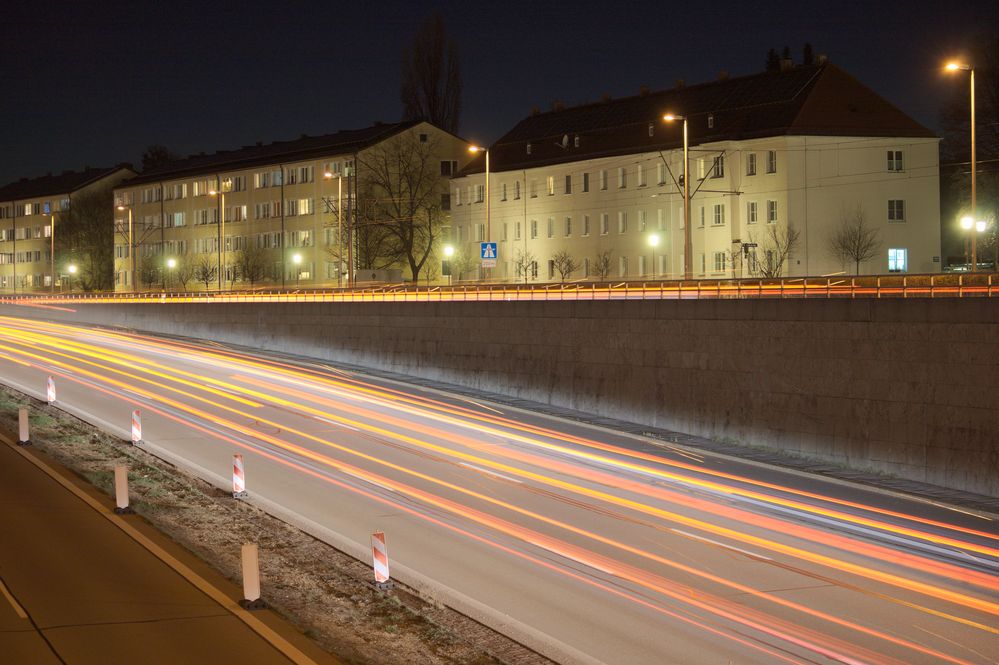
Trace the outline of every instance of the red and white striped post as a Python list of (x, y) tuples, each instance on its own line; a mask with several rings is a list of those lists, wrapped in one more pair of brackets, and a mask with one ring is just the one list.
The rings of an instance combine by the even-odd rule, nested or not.
[(136, 409), (132, 411), (131, 420), (131, 440), (133, 445), (139, 445), (143, 443), (142, 438), (142, 434), (141, 415), (140, 410)]
[(27, 408), (21, 407), (18, 411), (19, 430), (18, 445), (25, 446), (30, 445), (29, 430), (29, 421)]
[(389, 566), (385, 536), (383, 532), (376, 532), (371, 535), (371, 540), (373, 560), (373, 566), (376, 588), (384, 590), (392, 588), (393, 584), (390, 579)]
[(50, 404), (56, 401), (56, 389), (53, 377), (48, 375), (47, 380), (46, 390), (47, 396), (47, 402)]
[(245, 487), (245, 478), (243, 458), (241, 454), (233, 454), (233, 476), (232, 474), (233, 489), (232, 494), (234, 498), (238, 498), (245, 497), (247, 493)]

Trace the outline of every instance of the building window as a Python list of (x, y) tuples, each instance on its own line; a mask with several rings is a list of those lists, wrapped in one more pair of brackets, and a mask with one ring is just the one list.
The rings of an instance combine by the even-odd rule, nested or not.
[(572, 234), (572, 219), (568, 215), (565, 219), (565, 236), (569, 238)]
[(515, 234), (514, 239), (516, 240), (520, 240), (521, 238), (521, 222), (517, 221), (515, 225)]
[(462, 206), (461, 199), (461, 187), (456, 187), (454, 191), (453, 200), (455, 206)]
[(888, 200), (888, 223), (905, 223), (904, 206), (904, 200)]
[(628, 261), (626, 256), (620, 256), (619, 259), (619, 276), (623, 277), (627, 276), (628, 272)]
[(441, 176), (451, 177), (457, 174), (458, 166), (457, 160), (440, 160), (440, 170)]
[(746, 156), (746, 176), (752, 176), (756, 175), (757, 171), (756, 158), (756, 153), (748, 153)]
[(618, 188), (625, 188), (627, 185), (627, 173), (625, 167), (618, 167)]
[(535, 239), (538, 237), (537, 220), (531, 220), (530, 229), (530, 238)]
[(887, 165), (888, 171), (897, 172), (903, 172), (903, 154), (901, 150), (887, 150)]
[(663, 231), (667, 229), (666, 210), (661, 208), (657, 210), (657, 228), (659, 231)]
[(699, 210), (699, 228), (703, 228), (705, 224), (705, 207), (701, 206)]
[(714, 272), (722, 272), (726, 270), (726, 252), (714, 252)]
[(601, 226), (600, 231), (601, 235), (608, 235), (609, 231), (609, 215), (606, 213), (601, 213)]
[(723, 204), (715, 204), (713, 207), (713, 226), (719, 226), (724, 225), (725, 221), (725, 208)]
[(752, 201), (747, 203), (747, 224), (756, 224), (758, 220), (758, 202)]
[(589, 173), (582, 173), (582, 192), (589, 192)]
[(657, 185), (664, 185), (666, 182), (666, 166), (664, 162), (660, 161), (657, 166)]
[(771, 200), (767, 200), (767, 224), (777, 224), (777, 201)]
[(482, 203), (484, 200), (484, 185), (478, 184), (475, 187), (475, 203)]
[(907, 272), (907, 249), (903, 248), (892, 248), (888, 250), (888, 268), (889, 272)]
[(767, 157), (766, 172), (769, 174), (773, 174), (777, 172), (777, 151), (773, 150), (767, 151)]
[(713, 114), (709, 114), (707, 118), (707, 125), (709, 129), (713, 129), (714, 127), (714, 118)]
[(719, 155), (715, 160), (712, 167), (710, 175), (711, 178), (720, 178), (724, 176), (724, 155)]
[(481, 223), (475, 225), (475, 242), (480, 242), (484, 241), (485, 237), (485, 224)]
[(606, 169), (600, 170), (599, 175), (599, 182), (601, 190), (606, 190), (608, 186), (608, 173)]
[(546, 180), (546, 190), (548, 195), (551, 196), (555, 194), (554, 177), (549, 175)]
[(572, 194), (572, 175), (565, 175), (565, 194)]
[(506, 201), (507, 199), (507, 185), (506, 183), (502, 183), (501, 188), (501, 201)]
[(583, 215), (583, 225), (582, 236), (589, 236), (590, 232), (590, 219), (589, 215)]
[(547, 238), (554, 238), (554, 220), (551, 216), (547, 220)]
[(637, 184), (639, 187), (643, 187), (647, 185), (645, 170), (643, 164), (638, 164), (636, 168)]
[(622, 211), (618, 215), (618, 230), (619, 234), (627, 233), (627, 213)]
[(530, 184), (530, 198), (537, 198), (537, 180), (532, 180)]

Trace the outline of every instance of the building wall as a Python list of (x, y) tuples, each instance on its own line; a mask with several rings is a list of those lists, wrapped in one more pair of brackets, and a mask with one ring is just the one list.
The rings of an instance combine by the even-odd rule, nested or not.
[[(878, 230), (883, 245), (877, 257), (861, 266), (861, 273), (888, 273), (888, 248), (908, 249), (907, 272), (935, 272), (939, 270), (939, 206), (937, 140), (786, 136), (746, 141), (707, 144), (690, 148), (692, 195), (691, 202), (692, 274), (697, 279), (727, 278), (760, 275), (741, 251), (743, 243), (757, 244), (755, 261), (764, 262), (768, 245), (768, 211), (772, 205), (779, 234), (790, 225), (801, 233), (799, 244), (782, 270), (785, 276), (818, 275), (843, 271), (848, 267), (829, 252), (829, 237), (847, 212), (861, 205), (871, 226)], [(610, 279), (680, 278), (683, 274), (683, 200), (676, 180), (683, 172), (681, 149), (661, 153), (646, 153), (573, 162), (518, 171), (495, 172), (490, 175), (491, 239), (499, 242), (499, 263), (491, 276), (498, 279), (517, 279), (516, 258), (527, 253), (538, 262), (538, 275), (528, 274), (531, 281), (558, 281), (547, 263), (555, 253), (565, 249), (581, 265), (571, 278), (594, 278), (598, 254), (611, 252)], [(484, 185), (484, 174), (475, 174), (452, 181), (454, 231), (451, 239), (464, 255), (478, 257), (477, 241), (485, 240), (485, 204), (478, 188)], [(888, 199), (904, 201), (904, 223), (888, 222)], [(903, 170), (888, 171), (887, 149), (903, 151)], [(710, 177), (717, 156), (723, 156), (721, 177)], [(749, 174), (750, 155), (755, 155), (755, 174)], [(768, 170), (770, 152), (775, 155), (773, 173)], [(751, 221), (750, 203), (756, 204), (756, 221)], [(656, 234), (659, 244), (653, 249), (649, 236)], [(606, 172), (607, 187), (601, 188), (601, 172)], [(607, 215), (607, 233), (602, 233), (603, 215)], [(584, 177), (589, 179), (589, 191), (584, 191)], [(477, 270), (465, 277), (479, 278)]]
[[(265, 252), (265, 278), (256, 284), (272, 286), (330, 287), (346, 282), (345, 268), (341, 281), (339, 261), (327, 250), (339, 247), (338, 234), (341, 228), (338, 209), (342, 205), (343, 225), (347, 220), (351, 205), (350, 169), (354, 166), (355, 154), (332, 153), (317, 158), (236, 169), (206, 171), (200, 175), (123, 187), (115, 192), (125, 209), (116, 212), (116, 227), (127, 230), (129, 208), (132, 213), (136, 279), (131, 279), (127, 232), (116, 235), (116, 290), (155, 288), (203, 290), (207, 284), (197, 279), (197, 266), (223, 266), (223, 288), (247, 288), (248, 282), (232, 280), (239, 249), (252, 244), (260, 246)], [(439, 143), (439, 160), (455, 160), (461, 168), (469, 159), (468, 144), (424, 122), (396, 136), (427, 134)], [(208, 190), (225, 190), (224, 236), (222, 257), (219, 250), (221, 196), (208, 194)], [(148, 275), (157, 279), (143, 281), (142, 263), (149, 265)], [(206, 287), (213, 289), (220, 287), (217, 276)], [(165, 268), (171, 257), (178, 264), (176, 269)], [(187, 272), (189, 280), (182, 284), (181, 273)], [(300, 256), (300, 264), (293, 263), (294, 255)], [(328, 169), (334, 176), (323, 178)]]
[[(49, 292), (53, 287), (52, 242), (53, 225), (58, 235), (59, 213), (68, 210), (74, 196), (117, 184), (130, 171), (120, 170), (72, 192), (54, 192), (38, 197), (13, 201), (0, 201), (0, 293), (14, 293)], [(68, 265), (64, 260), (63, 265), (55, 265), (54, 287), (58, 290), (70, 287)]]
[(88, 322), (223, 341), (396, 372), (570, 408), (589, 413), (744, 444), (767, 446), (816, 459), (999, 497), (999, 310), (978, 299), (773, 300), (378, 303), (204, 303), (101, 305), (83, 301), (71, 311), (44, 310), (0, 304), (0, 314)]

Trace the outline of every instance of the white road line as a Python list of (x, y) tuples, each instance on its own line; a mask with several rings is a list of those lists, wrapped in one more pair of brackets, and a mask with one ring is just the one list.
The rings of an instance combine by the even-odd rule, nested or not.
[(774, 560), (769, 557), (736, 547), (717, 541), (701, 536), (673, 528), (671, 528), (671, 531), (693, 539), (712, 544), (727, 549), (732, 550), (751, 557), (763, 560), (770, 561)]
[(503, 479), (513, 483), (522, 484), (521, 480), (491, 471), (491, 470), (462, 462), (459, 462), (458, 465), (464, 467)]

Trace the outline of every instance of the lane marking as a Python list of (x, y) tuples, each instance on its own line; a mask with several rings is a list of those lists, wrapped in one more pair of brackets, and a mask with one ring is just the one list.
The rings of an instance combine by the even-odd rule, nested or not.
[(202, 592), (236, 617), (296, 665), (318, 665), (314, 661), (270, 627), (209, 582), (95, 499), (85, 493), (44, 462), (18, 447), (4, 435), (0, 434), (0, 440), (9, 447), (92, 508), (119, 529)]
[(690, 538), (711, 544), (740, 553), (753, 558), (768, 561), (773, 561), (772, 558), (743, 549), (724, 543), (678, 529), (673, 528), (669, 529), (674, 532)]
[(21, 619), (27, 620), (28, 616), (26, 612), (9, 591), (3, 581), (0, 579), (0, 591), (10, 604)]

